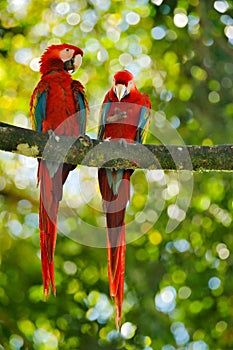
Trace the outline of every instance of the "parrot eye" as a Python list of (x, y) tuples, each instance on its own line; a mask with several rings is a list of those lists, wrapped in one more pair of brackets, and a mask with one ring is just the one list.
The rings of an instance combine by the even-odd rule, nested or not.
[(66, 48), (66, 52), (69, 52), (69, 48)]

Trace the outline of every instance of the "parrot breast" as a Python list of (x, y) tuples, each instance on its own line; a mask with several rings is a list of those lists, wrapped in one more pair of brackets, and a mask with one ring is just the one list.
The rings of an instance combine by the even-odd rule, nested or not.
[(111, 137), (111, 139), (119, 139), (123, 138), (127, 140), (136, 140), (136, 133), (137, 127), (139, 120), (141, 106), (133, 103), (113, 102), (111, 105), (106, 122), (105, 138)]
[(43, 80), (48, 82), (49, 86), (46, 109), (46, 119), (43, 123), (43, 132), (47, 132), (49, 129), (56, 130), (55, 133), (58, 134), (76, 137), (75, 136), (79, 135), (78, 124), (74, 119), (76, 110), (75, 109), (75, 104), (72, 91), (71, 86), (72, 79), (69, 73), (63, 72), (56, 72), (43, 77)]

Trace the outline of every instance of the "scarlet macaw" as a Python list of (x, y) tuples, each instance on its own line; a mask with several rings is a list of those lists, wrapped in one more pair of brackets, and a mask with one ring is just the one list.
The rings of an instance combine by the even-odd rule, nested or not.
[[(70, 74), (79, 68), (82, 62), (83, 51), (79, 48), (75, 46), (67, 44), (49, 46), (43, 54), (40, 60), (40, 67), (41, 79), (35, 88), (31, 97), (30, 104), (30, 113), (33, 129), (42, 132), (47, 132), (51, 130), (55, 131), (55, 135), (61, 135), (70, 136), (75, 138), (85, 133), (86, 123), (86, 110), (88, 106), (83, 87), (79, 81), (73, 80)], [(47, 297), (51, 284), (54, 295), (56, 294), (54, 275), (54, 256), (57, 232), (57, 221), (59, 202), (62, 198), (62, 189), (70, 170), (74, 170), (75, 166), (64, 163), (57, 163), (45, 160), (39, 160), (38, 171), (37, 177), (40, 184), (40, 196), (39, 219), (42, 271), (45, 297)]]
[[(126, 207), (130, 197), (130, 177), (133, 171), (131, 170), (113, 170), (100, 168), (98, 172), (98, 177), (100, 190), (103, 202), (103, 209), (106, 215), (107, 229), (107, 244), (108, 272), (110, 295), (115, 300), (116, 310), (116, 327), (119, 328), (119, 322), (121, 318), (124, 287), (125, 255), (125, 224), (124, 220)], [(118, 71), (114, 76), (113, 85), (104, 98), (101, 115), (98, 136), (99, 140), (107, 139), (113, 141), (121, 141), (123, 144), (135, 142), (143, 143), (145, 139), (147, 130), (149, 125), (151, 105), (149, 98), (146, 94), (141, 94), (136, 87), (133, 76), (128, 70)]]

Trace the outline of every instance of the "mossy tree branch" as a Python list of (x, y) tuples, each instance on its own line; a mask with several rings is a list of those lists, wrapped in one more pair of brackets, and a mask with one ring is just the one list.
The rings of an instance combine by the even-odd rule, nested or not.
[(0, 123), (0, 149), (4, 151), (11, 152), (37, 158), (43, 158), (55, 161), (71, 163), (72, 164), (80, 164), (93, 167), (106, 167), (118, 169), (123, 168), (134, 169), (138, 168), (149, 169), (180, 170), (207, 171), (233, 171), (233, 145), (201, 146), (150, 145), (128, 144), (126, 148), (124, 144), (116, 142), (99, 142), (98, 140), (85, 138), (76, 139), (62, 136), (50, 138), (48, 134), (26, 129), (3, 123)]

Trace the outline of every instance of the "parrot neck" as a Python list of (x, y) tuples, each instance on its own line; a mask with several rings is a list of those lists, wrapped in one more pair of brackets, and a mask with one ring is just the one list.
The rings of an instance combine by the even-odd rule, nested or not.
[(49, 58), (47, 59), (41, 60), (40, 72), (44, 75), (55, 71), (64, 71), (64, 64), (62, 60), (53, 58)]

